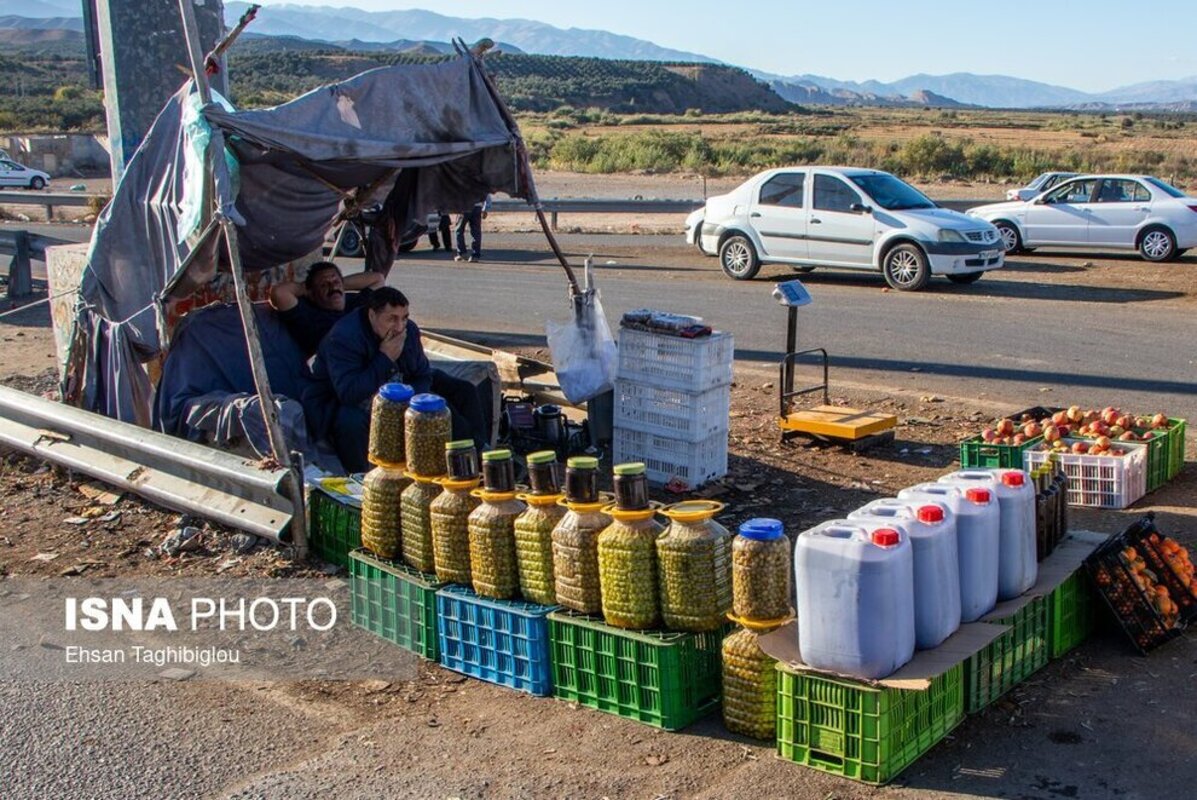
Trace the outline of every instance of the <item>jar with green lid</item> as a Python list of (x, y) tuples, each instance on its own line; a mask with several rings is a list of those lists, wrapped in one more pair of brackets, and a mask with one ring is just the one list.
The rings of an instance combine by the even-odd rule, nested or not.
[(671, 520), (664, 533), (656, 540), (662, 620), (667, 629), (700, 633), (721, 628), (732, 605), (731, 558), (732, 536), (728, 530), (712, 518), (726, 507), (721, 503), (705, 500), (693, 500), (668, 506), (661, 512)]
[(725, 727), (731, 732), (762, 740), (775, 739), (777, 691), (776, 661), (764, 653), (759, 646), (759, 633), (745, 629), (738, 629), (724, 639), (722, 647), (722, 710)]
[(442, 492), (430, 505), (429, 513), (433, 548), (435, 572), (438, 580), (451, 583), (470, 585), (472, 581), (469, 544), (468, 521), (470, 514), (480, 505), (480, 500), (472, 495), (479, 485), (480, 477), (456, 480), (449, 478), (441, 480)]
[(545, 605), (553, 605), (556, 601), (553, 569), (552, 532), (567, 510), (558, 503), (561, 498), (556, 477), (556, 455), (552, 450), (528, 454), (527, 461), (532, 493), (518, 495), (527, 505), (527, 509), (516, 518), (514, 528), (520, 591), (528, 601)]
[(402, 540), (402, 553), (404, 561), (415, 569), (425, 573), (435, 572), (435, 562), (431, 523), (431, 504), (443, 491), (436, 479), (431, 479), (409, 473), (408, 477), (414, 481), (403, 492), (401, 498)]
[[(616, 487), (616, 504), (605, 509), (614, 521), (600, 534), (598, 541), (598, 559), (603, 616), (609, 625), (627, 629), (647, 629), (659, 626), (660, 618), (656, 541), (664, 528), (653, 519), (655, 512), (650, 508), (627, 508), (624, 503), (638, 504), (642, 495), (647, 506), (647, 480), (644, 463), (615, 465)], [(625, 491), (620, 491), (621, 478)]]
[(733, 615), (744, 624), (752, 624), (766, 626), (783, 624), (791, 615), (793, 595), (791, 566), (792, 562), (792, 549), (781, 522), (775, 519), (759, 518), (742, 523), (732, 545)]
[(411, 480), (401, 471), (377, 466), (365, 475), (363, 482), (361, 528), (361, 538), (363, 546), (379, 557), (390, 560), (396, 558), (400, 553), (402, 540), (401, 497)]
[(373, 464), (401, 470), (406, 460), (405, 452), (405, 415), (414, 393), (411, 387), (405, 384), (395, 382), (384, 384), (372, 400), (368, 446), (368, 459)]
[(445, 446), (445, 473), (450, 480), (471, 480), (476, 479), (480, 476), (477, 452), (473, 441), (468, 439), (447, 442)]
[(468, 517), (470, 566), (474, 591), (481, 596), (499, 599), (512, 599), (519, 595), (519, 577), (514, 528), (515, 519), (525, 510), (525, 504), (516, 498), (514, 487), (514, 467), (511, 452), (507, 450), (494, 450), (483, 453), (484, 488), (475, 492), (482, 502)]
[(437, 395), (425, 393), (412, 397), (405, 415), (407, 470), (425, 477), (435, 477), (445, 474), (445, 446), (452, 438), (452, 416), (445, 399)]
[(596, 615), (602, 613), (602, 601), (598, 562), (598, 537), (611, 522), (611, 518), (602, 512), (603, 506), (597, 487), (598, 459), (587, 455), (569, 458), (566, 467), (566, 489), (564, 505), (567, 510), (551, 533), (556, 603), (580, 613)]

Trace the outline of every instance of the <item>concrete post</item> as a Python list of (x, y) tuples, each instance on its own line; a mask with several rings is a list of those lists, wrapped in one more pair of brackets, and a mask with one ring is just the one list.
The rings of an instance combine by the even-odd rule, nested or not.
[[(126, 165), (164, 104), (182, 85), (190, 71), (188, 52), (177, 0), (85, 0), (94, 3), (94, 17), (99, 41), (113, 180), (118, 182)], [(222, 0), (193, 0), (201, 47), (206, 53), (216, 46), (224, 32)], [(213, 88), (226, 95), (225, 75), (222, 62), (221, 72), (211, 78)]]

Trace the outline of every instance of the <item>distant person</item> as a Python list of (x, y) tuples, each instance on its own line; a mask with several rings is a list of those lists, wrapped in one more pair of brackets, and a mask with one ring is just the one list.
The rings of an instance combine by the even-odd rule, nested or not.
[[(484, 200), (475, 204), (468, 212), (461, 214), (456, 227), (456, 252), (455, 261), (479, 262), (481, 260), (482, 220), (487, 218), (491, 205), (491, 198), (489, 193)], [(472, 244), (471, 250), (467, 256), (465, 241), (465, 231), (468, 223)]]
[(429, 215), (428, 222), (428, 233), (430, 244), (433, 250), (441, 249), (441, 243), (443, 243), (443, 250), (447, 252), (454, 250), (451, 238), (451, 223), (450, 216), (439, 211)]
[[(339, 266), (329, 261), (319, 261), (310, 266), (304, 282), (284, 282), (273, 285), (270, 290), (270, 305), (276, 310), (287, 329), (299, 345), (306, 360), (315, 354), (322, 339), (347, 312), (356, 308), (366, 301), (370, 292), (385, 285), (385, 278), (381, 274), (370, 272), (358, 273), (343, 279)], [(354, 293), (347, 297), (346, 290)]]
[(378, 389), (385, 383), (397, 380), (409, 385), (418, 393), (432, 392), (444, 398), (452, 410), (453, 437), (473, 439), (480, 448), (487, 443), (484, 418), (477, 390), (471, 383), (450, 376), (430, 365), (423, 348), (418, 326), (409, 317), (409, 302), (402, 292), (392, 287), (384, 287), (369, 293), (366, 303), (337, 322), (321, 344), (312, 369), (316, 384), (304, 393), (303, 405), (313, 434), (330, 439), (344, 467), (352, 474), (370, 469), (367, 459), (371, 403)]

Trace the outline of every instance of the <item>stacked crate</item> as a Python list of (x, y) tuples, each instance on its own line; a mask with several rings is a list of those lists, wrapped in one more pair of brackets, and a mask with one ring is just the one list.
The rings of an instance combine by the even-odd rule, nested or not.
[(623, 327), (619, 336), (619, 365), (615, 389), (614, 435), (614, 462), (644, 461), (650, 481), (658, 484), (679, 483), (692, 489), (727, 473), (728, 420), (734, 349), (732, 335), (723, 331), (692, 339)]

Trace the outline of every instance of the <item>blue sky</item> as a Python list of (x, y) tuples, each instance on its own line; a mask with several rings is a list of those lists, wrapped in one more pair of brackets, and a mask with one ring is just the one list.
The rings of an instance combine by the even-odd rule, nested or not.
[[(594, 28), (642, 38), (667, 47), (700, 53), (736, 64), (785, 75), (811, 73), (846, 80), (892, 80), (916, 73), (942, 74), (956, 72), (1011, 75), (1088, 91), (1103, 91), (1127, 84), (1197, 75), (1197, 0), (991, 0), (987, 2), (933, 2), (929, 0), (816, 0), (689, 0), (680, 3), (645, 0), (536, 1), (532, 0), (439, 0), (433, 4), (416, 4), (383, 0), (287, 0), (294, 5), (351, 6), (368, 10), (426, 9), (449, 16), (533, 19), (560, 27)], [(281, 0), (257, 0), (267, 6)]]

